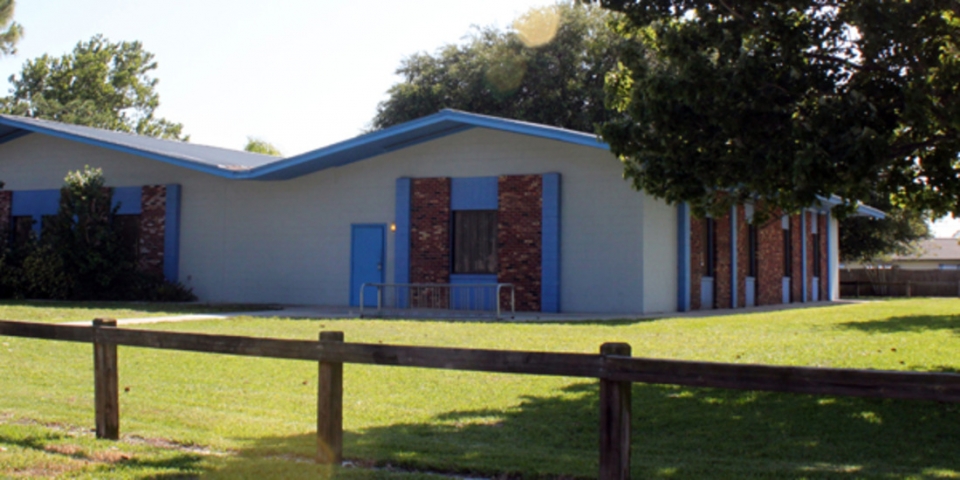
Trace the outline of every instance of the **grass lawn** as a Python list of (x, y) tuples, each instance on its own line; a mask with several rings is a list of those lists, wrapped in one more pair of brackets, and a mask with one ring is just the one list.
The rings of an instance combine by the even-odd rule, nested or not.
[(90, 320), (97, 318), (136, 318), (177, 315), (269, 310), (273, 307), (262, 305), (171, 303), (119, 302), (72, 302), (48, 301), (50, 302), (2, 300), (0, 304), (0, 319), (7, 320), (55, 323)]
[[(0, 337), (0, 476), (41, 476), (109, 478), (312, 478), (321, 472), (341, 478), (418, 478), (430, 475), (364, 468), (321, 469), (313, 464), (317, 366), (309, 362), (255, 359), (120, 347), (121, 443), (92, 441), (92, 357), (89, 345)], [(766, 313), (611, 324), (508, 324), (420, 321), (238, 319), (144, 326), (153, 329), (312, 339), (322, 330), (344, 330), (347, 341), (505, 349), (596, 352), (603, 341), (630, 342), (635, 356), (771, 364), (957, 372), (960, 367), (960, 299), (913, 299)], [(636, 384), (634, 388), (633, 478), (960, 478), (960, 405), (925, 402), (837, 398)], [(360, 466), (401, 467), (422, 472), (457, 472), (491, 476), (518, 474), (527, 477), (596, 477), (597, 465), (597, 382), (581, 379), (348, 365), (344, 374), (344, 456)], [(0, 318), (12, 318), (5, 306), (0, 304)]]

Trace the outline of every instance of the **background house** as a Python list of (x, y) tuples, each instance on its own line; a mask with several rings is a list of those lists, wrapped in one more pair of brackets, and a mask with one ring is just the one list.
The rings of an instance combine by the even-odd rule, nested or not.
[[(9, 188), (0, 195), (0, 221), (14, 237), (27, 228), (42, 229), (43, 217), (56, 212), (58, 191), (66, 172), (88, 165), (102, 168), (127, 221), (137, 232), (141, 264), (192, 288), (202, 301), (356, 305), (361, 282), (418, 283), (508, 282), (517, 286), (518, 310), (553, 312), (609, 312), (642, 313), (811, 301), (838, 297), (837, 226), (826, 201), (798, 214), (774, 218), (761, 225), (752, 225), (752, 205), (739, 206), (721, 219), (694, 219), (684, 205), (672, 206), (633, 189), (622, 178), (622, 165), (594, 135), (463, 112), (443, 112), (285, 159), (12, 116), (0, 116), (0, 177)], [(883, 215), (865, 207), (863, 214)]]

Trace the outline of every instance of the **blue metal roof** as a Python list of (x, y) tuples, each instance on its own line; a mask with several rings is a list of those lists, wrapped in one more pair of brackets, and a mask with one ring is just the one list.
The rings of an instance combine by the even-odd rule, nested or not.
[(231, 179), (256, 180), (282, 180), (294, 178), (328, 168), (337, 167), (477, 127), (493, 129), (603, 149), (609, 148), (595, 135), (525, 122), (444, 109), (438, 113), (288, 158), (283, 158), (162, 139), (31, 118), (0, 114), (0, 143), (34, 132), (132, 154)]

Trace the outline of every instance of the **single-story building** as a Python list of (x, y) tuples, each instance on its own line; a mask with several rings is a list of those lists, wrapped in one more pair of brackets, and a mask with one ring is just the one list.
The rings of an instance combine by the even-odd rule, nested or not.
[[(875, 268), (894, 268), (906, 270), (960, 270), (960, 239), (954, 238), (933, 238), (921, 240), (917, 243), (915, 252), (903, 255), (895, 255), (869, 266)], [(849, 263), (840, 267), (851, 270), (859, 270), (865, 268), (863, 264)]]
[[(670, 205), (632, 188), (622, 177), (622, 164), (595, 135), (493, 117), (448, 110), (286, 159), (0, 114), (0, 178), (7, 186), (0, 194), (0, 224), (12, 238), (41, 227), (44, 216), (55, 214), (64, 175), (88, 165), (101, 168), (119, 206), (118, 219), (135, 232), (140, 265), (190, 287), (202, 301), (334, 305), (358, 305), (361, 283), (510, 283), (516, 287), (518, 310), (550, 312), (604, 312), (649, 313), (834, 299), (838, 297), (838, 227), (827, 200), (801, 213), (752, 226), (752, 205), (738, 206), (722, 219), (694, 219), (685, 205)], [(883, 215), (863, 206), (862, 214)]]

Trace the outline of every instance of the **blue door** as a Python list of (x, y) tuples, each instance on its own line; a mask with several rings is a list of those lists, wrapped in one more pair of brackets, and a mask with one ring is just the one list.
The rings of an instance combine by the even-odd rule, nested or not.
[[(352, 225), (351, 255), (350, 306), (360, 306), (360, 286), (365, 283), (384, 283), (384, 255), (385, 225)], [(364, 306), (377, 306), (376, 289), (368, 287), (364, 292)]]

